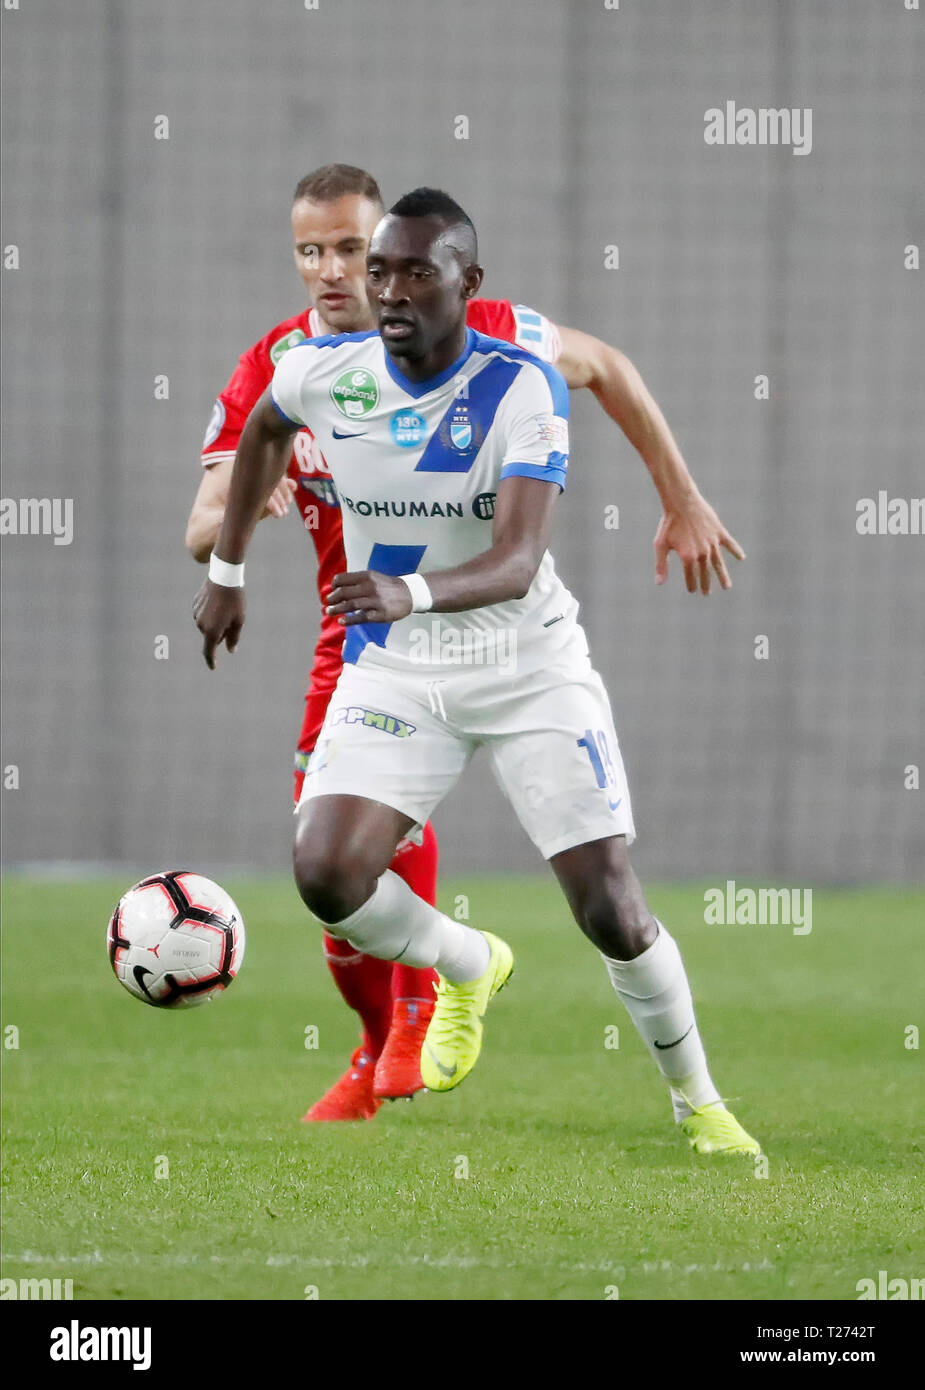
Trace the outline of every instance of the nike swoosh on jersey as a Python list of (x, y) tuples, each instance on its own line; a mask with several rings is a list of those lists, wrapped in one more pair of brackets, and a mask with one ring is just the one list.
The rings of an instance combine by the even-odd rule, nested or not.
[(358, 432), (339, 432), (336, 428), (332, 428), (332, 437), (339, 440), (344, 439), (362, 437), (368, 433), (368, 431)]

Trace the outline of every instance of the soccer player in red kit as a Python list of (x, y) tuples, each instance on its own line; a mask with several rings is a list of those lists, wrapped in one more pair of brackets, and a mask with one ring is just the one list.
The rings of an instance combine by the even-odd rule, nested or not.
[[(202, 447), (203, 477), (187, 523), (186, 546), (198, 561), (207, 562), (222, 523), (236, 448), (249, 413), (269, 384), (278, 360), (290, 347), (311, 337), (368, 330), (373, 324), (365, 289), (365, 258), (370, 237), (384, 210), (379, 188), (368, 172), (336, 163), (321, 168), (299, 181), (291, 215), (295, 261), (309, 295), (310, 307), (279, 324), (243, 354), (234, 373), (217, 400)], [(617, 350), (574, 329), (557, 328), (537, 312), (505, 301), (471, 300), (466, 322), (479, 332), (517, 344), (557, 365), (570, 387), (589, 387), (643, 457), (665, 507), (655, 540), (657, 581), (664, 582), (670, 549), (679, 552), (689, 591), (710, 593), (712, 568), (723, 588), (730, 585), (720, 547), (743, 559), (743, 553), (695, 486), (664, 419), (632, 364)], [(306, 1121), (371, 1119), (385, 1098), (409, 1097), (422, 1088), (419, 1053), (433, 1010), (436, 973), (376, 959), (325, 933), (326, 961), (345, 1001), (360, 1017), (363, 1036), (346, 1072), (303, 1117)], [(295, 768), (295, 801), (340, 670), (344, 628), (325, 611), (325, 597), (335, 575), (346, 570), (339, 504), (321, 449), (308, 428), (297, 432), (286, 476), (268, 499), (264, 515), (280, 517), (295, 503), (316, 546), (322, 622), (311, 671)], [(430, 823), (424, 827), (420, 843), (402, 842), (390, 867), (424, 900), (436, 904), (437, 840)]]

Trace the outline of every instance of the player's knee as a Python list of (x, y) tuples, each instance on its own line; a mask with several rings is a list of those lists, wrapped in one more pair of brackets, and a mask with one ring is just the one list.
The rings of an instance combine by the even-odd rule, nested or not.
[(640, 886), (627, 861), (624, 870), (611, 874), (597, 882), (589, 883), (575, 907), (579, 924), (584, 932), (604, 954), (616, 959), (632, 960), (655, 941), (657, 928)]
[(583, 931), (606, 956), (619, 960), (630, 960), (639, 955), (653, 943), (658, 932), (653, 918), (647, 910), (639, 915), (622, 914), (612, 899), (593, 900), (588, 903), (580, 921)]
[(328, 847), (307, 837), (297, 835), (294, 845), (293, 864), (296, 883), (303, 901), (312, 913), (329, 926), (332, 935), (337, 935), (337, 924), (344, 918), (349, 916), (367, 899), (375, 884), (375, 879), (364, 862), (358, 862), (357, 857), (335, 847)]

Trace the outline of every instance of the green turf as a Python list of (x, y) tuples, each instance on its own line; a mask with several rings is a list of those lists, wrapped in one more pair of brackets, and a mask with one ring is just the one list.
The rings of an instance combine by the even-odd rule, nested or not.
[[(768, 1177), (757, 1176), (751, 1160), (696, 1160), (672, 1125), (662, 1083), (610, 989), (598, 958), (571, 923), (555, 886), (545, 878), (445, 883), (440, 903), (452, 912), (456, 893), (468, 893), (472, 922), (506, 935), (518, 953), (516, 978), (489, 1011), (483, 1060), (459, 1092), (386, 1106), (371, 1125), (301, 1126), (298, 1116), (343, 1070), (355, 1030), (322, 965), (316, 936), (287, 882), (228, 882), (249, 924), (246, 966), (227, 996), (197, 1011), (163, 1013), (132, 1001), (111, 975), (104, 948), (105, 921), (124, 883), (38, 883), (10, 877), (4, 890), (4, 1026), (19, 1028), (19, 1047), (5, 1050), (3, 1276), (74, 1278), (76, 1298), (303, 1299), (309, 1285), (324, 1299), (603, 1299), (614, 1285), (625, 1299), (855, 1298), (859, 1278), (923, 1275), (922, 1052), (905, 1047), (905, 1027), (921, 1024), (923, 893), (815, 893), (812, 934), (796, 937), (788, 927), (704, 926), (701, 887), (651, 889), (650, 900), (683, 945), (716, 1080), (770, 1155)], [(619, 1024), (619, 1050), (605, 1049), (605, 1029)], [(319, 1028), (319, 1050), (304, 1048), (306, 1025)], [(154, 1176), (160, 1155), (169, 1161), (169, 1180)]]

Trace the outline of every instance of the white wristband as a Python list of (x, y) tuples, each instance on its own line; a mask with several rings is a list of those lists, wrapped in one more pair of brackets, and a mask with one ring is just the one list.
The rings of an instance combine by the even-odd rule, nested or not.
[(223, 587), (244, 587), (244, 563), (234, 564), (226, 562), (218, 557), (213, 551), (210, 557), (209, 568), (209, 577), (212, 582)]
[(410, 573), (400, 577), (409, 590), (412, 600), (412, 612), (421, 613), (430, 611), (433, 606), (433, 597), (424, 576), (418, 573)]

